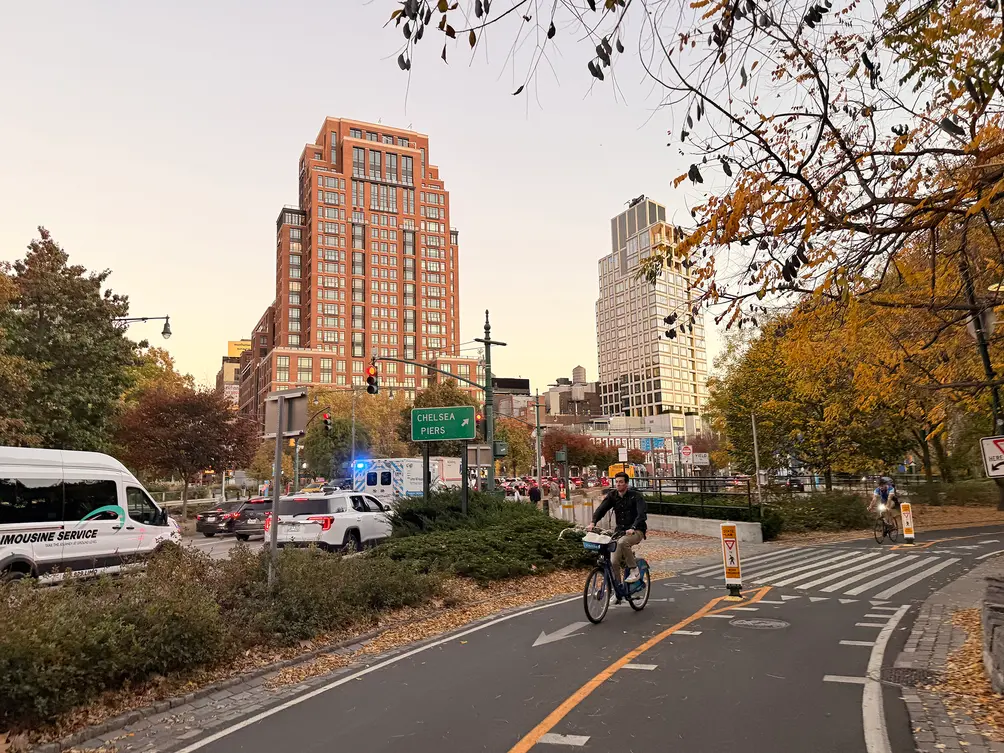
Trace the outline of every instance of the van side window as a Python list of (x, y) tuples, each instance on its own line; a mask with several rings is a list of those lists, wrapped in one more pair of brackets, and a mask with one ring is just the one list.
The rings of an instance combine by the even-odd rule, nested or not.
[(45, 479), (23, 479), (0, 478), (0, 524), (23, 523), (38, 523), (57, 522), (63, 520), (63, 501), (62, 484), (61, 480)]
[[(64, 479), (63, 487), (64, 493), (64, 506), (63, 519), (67, 521), (79, 521), (103, 507), (117, 507), (119, 503), (117, 492), (116, 482), (112, 480), (99, 480), (95, 479), (79, 480)], [(114, 510), (106, 510), (88, 519), (97, 520), (115, 520), (118, 516)]]
[(377, 486), (377, 472), (367, 472), (367, 486)]
[(381, 486), (388, 486), (392, 485), (392, 473), (389, 471), (383, 471), (381, 474)]
[(159, 510), (140, 488), (129, 486), (126, 490), (127, 501), (129, 517), (136, 522), (148, 525), (156, 525), (159, 518)]

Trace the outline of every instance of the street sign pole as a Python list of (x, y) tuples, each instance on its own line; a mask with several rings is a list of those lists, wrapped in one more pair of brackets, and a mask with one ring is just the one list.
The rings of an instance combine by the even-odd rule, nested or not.
[(298, 439), (294, 439), (294, 472), (293, 491), (298, 493), (300, 486), (300, 463), (299, 458), (300, 448)]
[(486, 428), (485, 433), (485, 441), (492, 449), (487, 471), (486, 485), (488, 492), (494, 492), (495, 488), (494, 478), (495, 474), (494, 441), (494, 416), (493, 393), (493, 378), (491, 368), (491, 345), (506, 346), (505, 342), (491, 340), (491, 328), (489, 320), (489, 310), (485, 311), (484, 339), (476, 338), (474, 342), (481, 342), (485, 347), (485, 380), (484, 389), (485, 395), (484, 412)]
[(756, 477), (756, 485), (758, 502), (762, 513), (762, 495), (759, 458), (757, 434), (755, 414), (751, 413), (752, 436), (753, 440)]
[(468, 466), (468, 447), (469, 443), (466, 439), (463, 443), (463, 449), (461, 461), (461, 474), (462, 478), (461, 495), (461, 500), (462, 514), (468, 515), (468, 501), (469, 489)]
[(430, 491), (430, 462), (429, 443), (423, 443), (423, 498), (428, 502)]
[(737, 525), (729, 523), (722, 523), (720, 527), (721, 531), (722, 553), (725, 579), (729, 594), (728, 600), (741, 600), (742, 581), (741, 570), (741, 564), (737, 531)]
[(268, 576), (268, 585), (270, 589), (274, 587), (276, 574), (277, 560), (277, 550), (278, 508), (279, 502), (282, 470), (283, 436), (283, 428), (285, 424), (285, 397), (280, 394), (277, 398), (276, 415), (277, 419), (276, 424), (275, 451), (274, 459), (270, 539), (270, 554)]

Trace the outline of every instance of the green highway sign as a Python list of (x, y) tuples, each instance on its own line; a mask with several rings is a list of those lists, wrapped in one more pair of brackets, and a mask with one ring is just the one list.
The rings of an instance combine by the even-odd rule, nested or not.
[(471, 406), (454, 406), (450, 407), (426, 408), (414, 408), (411, 413), (412, 441), (432, 441), (473, 440), (476, 435), (475, 409)]

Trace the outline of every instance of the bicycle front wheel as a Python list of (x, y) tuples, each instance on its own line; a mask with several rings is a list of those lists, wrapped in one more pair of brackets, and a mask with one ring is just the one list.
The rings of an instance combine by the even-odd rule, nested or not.
[(885, 537), (885, 525), (883, 519), (879, 518), (876, 522), (874, 526), (874, 537), (877, 543), (881, 544)]
[(896, 518), (893, 518), (892, 522), (889, 527), (888, 534), (889, 538), (891, 542), (897, 542), (899, 534), (898, 521)]
[(585, 613), (589, 621), (594, 624), (600, 623), (605, 617), (609, 608), (610, 595), (611, 589), (603, 567), (595, 567), (586, 580), (583, 596)]

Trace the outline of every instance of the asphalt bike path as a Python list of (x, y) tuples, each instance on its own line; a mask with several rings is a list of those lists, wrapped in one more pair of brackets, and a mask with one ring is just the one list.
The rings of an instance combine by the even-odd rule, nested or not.
[(182, 748), (183, 753), (306, 751), (398, 752), (487, 751), (518, 753), (580, 749), (584, 751), (715, 751), (782, 752), (901, 753), (914, 748), (899, 688), (881, 682), (882, 667), (890, 666), (905, 641), (919, 601), (989, 557), (1004, 554), (1004, 528), (995, 527), (932, 533), (910, 548), (863, 541), (805, 547), (780, 547), (744, 558), (745, 602), (726, 602), (720, 562), (697, 564), (678, 577), (653, 583), (651, 602), (638, 614), (625, 605), (612, 609), (601, 626), (586, 623), (581, 597), (514, 615), (355, 667), (320, 688)]

